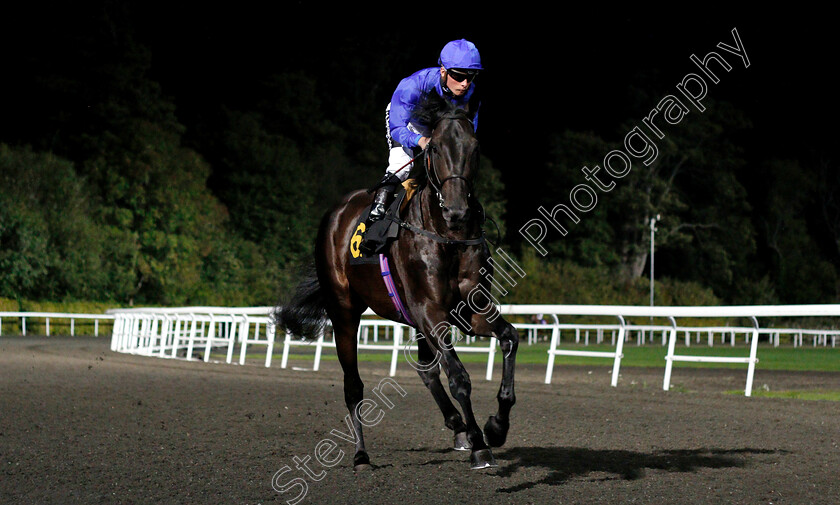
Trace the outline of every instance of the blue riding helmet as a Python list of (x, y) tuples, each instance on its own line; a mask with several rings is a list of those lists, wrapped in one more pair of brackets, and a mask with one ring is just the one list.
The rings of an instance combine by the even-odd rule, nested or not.
[(452, 69), (482, 70), (479, 51), (473, 43), (463, 39), (448, 42), (442, 49), (438, 63), (448, 70)]

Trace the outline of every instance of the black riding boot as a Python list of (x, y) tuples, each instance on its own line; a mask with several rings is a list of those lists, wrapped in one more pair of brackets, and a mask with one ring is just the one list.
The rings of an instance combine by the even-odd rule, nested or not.
[(396, 176), (390, 173), (386, 173), (382, 180), (375, 187), (376, 191), (367, 222), (371, 223), (382, 219), (386, 211), (390, 195), (395, 192), (397, 187), (401, 184), (401, 180)]
[(386, 185), (379, 188), (374, 196), (373, 202), (369, 216), (369, 221), (372, 222), (380, 220), (384, 216), (389, 198), (390, 194), (395, 190), (392, 185)]
[(376, 192), (374, 196), (372, 205), (366, 221), (367, 225), (367, 229), (364, 234), (364, 237), (359, 247), (360, 250), (367, 255), (371, 255), (375, 253), (384, 245), (385, 237), (380, 228), (373, 232), (372, 228), (376, 228), (377, 223), (382, 220), (386, 212), (390, 197), (394, 193), (401, 182), (398, 177), (388, 173), (374, 188)]

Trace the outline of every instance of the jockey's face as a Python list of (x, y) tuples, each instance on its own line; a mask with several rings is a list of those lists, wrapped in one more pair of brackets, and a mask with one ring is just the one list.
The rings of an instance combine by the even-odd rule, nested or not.
[(447, 71), (443, 66), (440, 70), (441, 78), (446, 80), (445, 83), (447, 88), (456, 96), (461, 96), (465, 94), (469, 88), (476, 74), (467, 74), (454, 70)]

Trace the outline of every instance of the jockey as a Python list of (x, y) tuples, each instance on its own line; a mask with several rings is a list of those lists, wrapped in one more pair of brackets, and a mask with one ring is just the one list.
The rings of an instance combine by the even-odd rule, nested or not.
[(377, 187), (369, 215), (368, 222), (377, 221), (384, 216), (389, 197), (401, 183), (407, 179), (413, 165), (412, 159), (425, 148), (429, 141), (430, 132), (425, 131), (424, 125), (415, 125), (410, 122), (412, 110), (424, 95), (433, 91), (464, 108), (471, 114), (476, 129), (480, 102), (475, 92), (476, 88), (473, 81), (482, 69), (479, 52), (474, 44), (464, 39), (450, 41), (442, 49), (438, 62), (439, 67), (431, 67), (420, 70), (400, 81), (386, 109), (386, 137), (390, 151), (389, 156), (389, 163), (384, 177)]

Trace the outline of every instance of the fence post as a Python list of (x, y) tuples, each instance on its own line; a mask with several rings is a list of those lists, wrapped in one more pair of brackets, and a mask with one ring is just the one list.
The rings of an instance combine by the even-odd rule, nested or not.
[(162, 326), (162, 330), (160, 336), (160, 347), (158, 351), (158, 355), (162, 357), (166, 356), (165, 355), (165, 348), (170, 336), (174, 316), (170, 314), (164, 314), (164, 322)]
[(626, 322), (623, 316), (618, 315), (620, 326), (618, 339), (615, 350), (616, 355), (614, 361), (611, 381), (611, 385), (615, 387), (617, 386), (619, 375), (621, 359), (623, 358), (623, 350), (624, 338), (626, 330)]
[(486, 380), (488, 381), (492, 380), (493, 370), (495, 351), (496, 351), (497, 339), (493, 337), (489, 337), (489, 346), (487, 366), (486, 375)]
[(242, 323), (241, 321), (240, 325), (240, 329), (239, 334), (241, 343), (239, 365), (245, 365), (247, 343), (250, 332), (250, 326), (249, 319), (247, 315), (243, 315)]
[(175, 331), (173, 337), (173, 342), (171, 356), (174, 359), (177, 355), (177, 349), (180, 343), (181, 337), (181, 333), (182, 329), (181, 322), (182, 318), (180, 314), (175, 314)]
[(284, 344), (281, 361), (281, 368), (285, 369), (287, 366), (289, 352), (291, 337), (291, 332), (286, 331), (284, 342)]
[(111, 341), (110, 350), (112, 351), (116, 351), (116, 340), (118, 332), (118, 325), (121, 318), (121, 314), (116, 314), (114, 318), (112, 329)]
[(237, 325), (235, 320), (235, 316), (231, 314), (229, 317), (231, 322), (227, 323), (228, 331), (228, 348), (227, 352), (226, 363), (230, 364), (232, 360), (233, 353), (236, 342)]
[(212, 343), (215, 336), (216, 323), (214, 314), (209, 315), (210, 320), (207, 338), (205, 346), (204, 362), (209, 362), (210, 355), (212, 347)]
[(751, 316), (754, 327), (752, 331), (752, 340), (751, 344), (746, 385), (745, 390), (745, 396), (750, 397), (753, 382), (755, 366), (758, 361), (757, 356), (758, 333), (759, 325), (756, 316)]
[(315, 357), (313, 367), (313, 371), (318, 371), (320, 366), (320, 362), (323, 346), (325, 335), (325, 331), (322, 327), (318, 340), (316, 342), (316, 346)]
[(553, 368), (555, 360), (555, 354), (553, 353), (556, 349), (558, 343), (559, 335), (559, 328), (556, 321), (552, 330), (550, 347), (548, 352), (548, 356), (545, 380), (545, 384), (550, 384), (552, 378)]
[(192, 360), (192, 355), (194, 347), (194, 343), (196, 335), (197, 326), (196, 315), (194, 314), (190, 314), (191, 319), (192, 317), (192, 322), (190, 330), (190, 334), (188, 343), (186, 360)]
[(269, 318), (269, 321), (265, 323), (266, 341), (267, 339), (266, 355), (265, 366), (266, 368), (270, 367), (273, 352), (274, 340), (274, 325)]
[(670, 381), (672, 370), (676, 339), (676, 322), (673, 317), (669, 317), (672, 324), (672, 328), (669, 340), (668, 349), (666, 357), (666, 366), (663, 384), (663, 390), (668, 391), (670, 386)]
[(391, 363), (389, 373), (391, 377), (395, 376), (397, 364), (399, 357), (399, 350), (400, 350), (403, 332), (403, 325), (395, 325), (393, 333), (393, 346)]
[(137, 334), (134, 346), (137, 353), (145, 353), (144, 345), (145, 347), (150, 340), (149, 336), (154, 326), (153, 320), (153, 316), (143, 314), (139, 316), (141, 321), (138, 334)]

